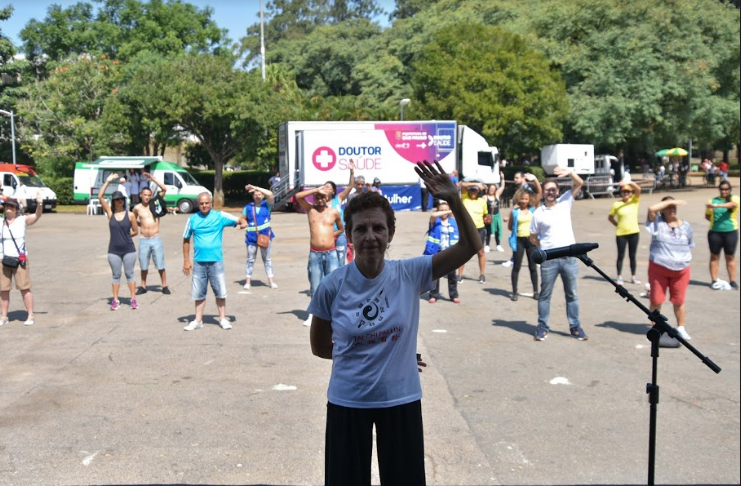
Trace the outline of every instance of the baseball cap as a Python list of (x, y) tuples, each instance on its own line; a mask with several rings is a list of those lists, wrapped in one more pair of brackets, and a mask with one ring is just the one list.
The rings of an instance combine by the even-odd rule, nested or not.
[(16, 207), (18, 207), (20, 206), (19, 201), (13, 198), (9, 198), (5, 200), (3, 204), (6, 205), (12, 205)]
[(122, 199), (127, 199), (121, 191), (114, 191), (116, 192), (112, 193), (111, 200)]
[(377, 177), (375, 177), (373, 181), (373, 184), (380, 184), (381, 182), (381, 180)]
[(469, 191), (473, 190), (478, 191), (480, 190), (479, 186), (475, 185), (470, 185), (472, 186), (468, 186), (467, 189)]

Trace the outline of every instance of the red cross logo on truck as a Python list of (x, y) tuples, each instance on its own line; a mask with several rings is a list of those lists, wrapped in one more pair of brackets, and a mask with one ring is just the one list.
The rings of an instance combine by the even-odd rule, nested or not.
[(335, 166), (337, 159), (335, 152), (332, 148), (326, 146), (322, 146), (315, 150), (312, 156), (312, 161), (314, 165), (318, 170), (323, 171), (329, 171)]

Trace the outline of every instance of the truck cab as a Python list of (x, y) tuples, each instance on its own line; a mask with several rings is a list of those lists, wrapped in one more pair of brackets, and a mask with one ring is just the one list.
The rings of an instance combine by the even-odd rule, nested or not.
[(500, 184), (500, 173), (498, 148), (489, 146), (488, 142), (479, 134), (465, 125), (458, 125), (458, 147), (459, 173), (468, 181), (477, 181), (487, 184)]

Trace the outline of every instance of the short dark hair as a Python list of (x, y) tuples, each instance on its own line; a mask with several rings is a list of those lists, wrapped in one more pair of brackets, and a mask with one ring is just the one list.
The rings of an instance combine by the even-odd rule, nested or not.
[(558, 181), (554, 178), (548, 178), (547, 180), (546, 178), (542, 184), (543, 191), (544, 189), (545, 191), (545, 186), (552, 183), (553, 184), (554, 184), (559, 191), (560, 193), (560, 188), (558, 184)]
[(332, 181), (328, 181), (324, 183), (326, 184), (330, 184), (332, 188), (333, 192), (332, 196), (335, 196), (337, 193), (337, 188), (336, 184)]
[(387, 226), (391, 232), (395, 232), (395, 214), (387, 199), (381, 195), (375, 192), (365, 192), (359, 194), (350, 201), (344, 211), (345, 232), (349, 234), (352, 232), (353, 224), (352, 219), (354, 215), (368, 209), (380, 208), (386, 214)]

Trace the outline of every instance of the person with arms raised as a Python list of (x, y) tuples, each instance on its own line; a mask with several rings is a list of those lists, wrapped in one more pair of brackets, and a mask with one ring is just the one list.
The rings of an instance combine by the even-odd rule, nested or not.
[[(310, 231), (310, 250), (308, 264), (308, 275), (310, 286), (310, 294), (312, 298), (322, 279), (340, 266), (336, 250), (336, 238), (345, 231), (344, 225), (338, 209), (330, 207), (326, 187), (308, 189), (297, 194), (296, 197), (299, 204), (306, 212), (308, 219)], [(312, 322), (311, 313), (304, 322), (304, 326), (310, 326)], [(313, 195), (313, 204), (309, 203), (306, 199), (309, 195)]]
[(424, 365), (416, 354), (419, 319), (420, 295), (432, 289), (434, 281), (453, 272), (482, 248), (479, 234), (452, 181), (439, 164), (418, 163), (416, 170), (434, 196), (448, 202), (459, 226), (460, 236), (458, 243), (439, 253), (403, 260), (387, 260), (385, 256), (396, 232), (394, 212), (386, 198), (371, 192), (353, 198), (345, 210), (348, 238), (355, 246), (355, 259), (349, 264), (336, 270), (321, 282), (308, 309), (313, 315), (310, 338), (312, 352), (318, 357), (333, 360), (328, 393), (325, 456), (325, 486), (357, 486), (370, 484), (374, 425), (381, 484), (385, 486), (422, 486), (426, 484), (421, 403), (422, 393), (418, 367)]

